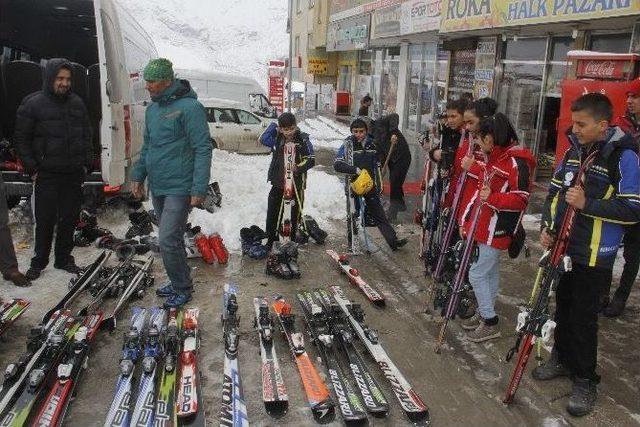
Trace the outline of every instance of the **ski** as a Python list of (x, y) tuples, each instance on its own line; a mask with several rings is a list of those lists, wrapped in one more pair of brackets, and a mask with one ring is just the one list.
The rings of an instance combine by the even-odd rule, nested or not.
[(4, 334), (5, 331), (9, 329), (13, 322), (23, 314), (30, 305), (31, 304), (28, 300), (17, 298), (19, 299), (11, 299), (1, 303), (3, 304), (0, 309), (0, 336)]
[(98, 276), (91, 285), (89, 289), (93, 297), (89, 303), (78, 312), (78, 316), (85, 316), (95, 310), (101, 304), (105, 297), (115, 297), (121, 293), (127, 283), (134, 277), (137, 272), (137, 267), (131, 264), (132, 257), (129, 257), (124, 260), (114, 267), (106, 267), (101, 270)]
[(377, 417), (387, 416), (389, 406), (382, 390), (368, 370), (359, 351), (355, 345), (353, 332), (344, 314), (335, 301), (331, 299), (328, 293), (320, 289), (316, 289), (313, 293), (314, 299), (323, 306), (327, 316), (327, 323), (347, 357), (351, 372), (359, 389), (360, 394), (368, 412)]
[(377, 332), (367, 326), (364, 322), (364, 313), (360, 305), (351, 303), (346, 297), (342, 290), (339, 286), (331, 286), (335, 301), (344, 313), (356, 334), (371, 356), (376, 362), (391, 385), (392, 389), (405, 413), (412, 422), (422, 425), (428, 425), (430, 416), (428, 408), (407, 380), (393, 362), (379, 341)]
[(177, 420), (175, 406), (175, 391), (177, 360), (181, 345), (180, 340), (180, 329), (182, 322), (182, 312), (175, 309), (170, 309), (168, 323), (164, 337), (164, 367), (160, 379), (158, 393), (155, 406), (154, 422), (153, 423), (154, 427), (172, 427), (177, 425)]
[(37, 416), (30, 425), (40, 427), (56, 427), (61, 425), (82, 372), (85, 368), (91, 343), (95, 336), (103, 317), (101, 312), (85, 318), (84, 324), (75, 333), (72, 344), (67, 351), (57, 368), (57, 379), (41, 405)]
[(197, 308), (185, 309), (182, 326), (182, 350), (179, 357), (180, 370), (178, 384), (176, 404), (177, 417), (182, 418), (189, 418), (194, 416), (200, 411), (199, 404), (199, 381), (197, 365), (197, 353), (199, 345), (198, 322), (199, 311)]
[(247, 412), (238, 365), (239, 323), (237, 296), (237, 288), (232, 284), (227, 283), (224, 287), (222, 319), (224, 346), (225, 353), (222, 398), (222, 404), (220, 412), (220, 426), (247, 426), (249, 425)]
[(158, 363), (163, 353), (163, 346), (162, 335), (166, 326), (166, 313), (164, 309), (157, 307), (151, 308), (143, 353), (142, 366), (143, 371), (139, 381), (137, 397), (130, 425), (137, 427), (151, 427), (153, 424), (153, 419), (155, 406), (156, 380)]
[(77, 278), (71, 280), (69, 284), (70, 289), (60, 301), (43, 316), (42, 322), (46, 323), (55, 312), (67, 308), (70, 303), (88, 286), (90, 285), (107, 260), (111, 256), (111, 252), (103, 251), (92, 264), (88, 266), (79, 274)]
[[(345, 179), (346, 206), (347, 216), (347, 244), (352, 254), (359, 254), (358, 240), (353, 237), (358, 235), (358, 227), (357, 214), (355, 211), (354, 200), (351, 189), (351, 176), (346, 174)], [(349, 165), (353, 165), (353, 144), (348, 138), (345, 142), (346, 158)], [(363, 211), (362, 205), (360, 210)]]
[(326, 250), (326, 252), (333, 260), (337, 262), (342, 271), (348, 278), (350, 282), (358, 287), (374, 305), (381, 307), (385, 306), (385, 299), (379, 292), (362, 279), (357, 269), (351, 266), (347, 254), (339, 255), (335, 250)]
[(80, 323), (76, 321), (73, 317), (69, 317), (66, 322), (61, 331), (50, 336), (38, 361), (28, 373), (28, 379), (21, 393), (9, 411), (4, 416), (0, 425), (4, 426), (19, 427), (26, 425), (28, 419), (33, 407), (49, 377), (51, 372), (59, 359), (66, 349), (70, 341), (80, 326)]
[(30, 372), (33, 368), (41, 359), (45, 350), (59, 340), (60, 335), (64, 335), (65, 331), (68, 327), (67, 323), (71, 318), (71, 313), (68, 311), (54, 313), (46, 324), (41, 324), (31, 329), (29, 338), (27, 342), (27, 351), (20, 357), (16, 363), (9, 364), (6, 369), (4, 375), (4, 380), (0, 392), (0, 414), (5, 413), (22, 389)]
[(284, 157), (284, 165), (285, 169), (284, 174), (284, 181), (283, 194), (280, 213), (280, 233), (285, 243), (292, 240), (292, 212), (296, 202), (296, 191), (293, 171), (295, 166), (296, 148), (294, 142), (286, 142), (283, 149)]
[(146, 288), (153, 285), (153, 278), (149, 275), (149, 271), (154, 259), (151, 255), (143, 263), (133, 277), (128, 283), (122, 292), (111, 314), (105, 318), (101, 324), (101, 329), (106, 329), (112, 332), (116, 327), (116, 319), (121, 310), (124, 308), (124, 304), (134, 295), (142, 297)]
[(277, 297), (272, 305), (275, 312), (278, 318), (282, 332), (285, 336), (289, 345), (292, 355), (296, 363), (304, 388), (307, 402), (308, 402), (315, 420), (323, 424), (333, 421), (335, 417), (335, 405), (331, 397), (328, 389), (325, 383), (320, 376), (311, 359), (305, 350), (303, 334), (296, 331), (295, 324), (295, 315), (292, 314), (292, 309), (291, 304), (287, 303), (282, 297)]
[(143, 308), (133, 307), (129, 330), (124, 334), (122, 356), (120, 363), (120, 373), (116, 386), (116, 390), (103, 427), (124, 427), (129, 426), (130, 422), (131, 396), (133, 381), (133, 375), (136, 363), (142, 353), (142, 332), (146, 324), (147, 310)]
[(348, 380), (339, 363), (334, 344), (334, 335), (330, 333), (327, 323), (326, 313), (323, 308), (315, 302), (310, 292), (301, 292), (297, 294), (297, 298), (302, 308), (303, 316), (309, 332), (313, 340), (318, 348), (323, 362), (328, 372), (342, 417), (347, 424), (354, 423), (364, 423), (367, 419), (365, 409), (359, 397)]
[(273, 339), (274, 326), (272, 317), (269, 310), (268, 300), (263, 297), (254, 298), (254, 307), (255, 313), (254, 326), (258, 333), (260, 345), (260, 351), (262, 362), (262, 376), (263, 400), (267, 413), (278, 416), (286, 413), (288, 406), (288, 398), (282, 374), (277, 357)]
[[(540, 268), (534, 286), (538, 288), (534, 304), (519, 314), (516, 330), (518, 335), (514, 347), (509, 351), (505, 360), (510, 361), (517, 351), (518, 353), (516, 364), (511, 375), (503, 401), (506, 404), (512, 403), (528, 362), (530, 355), (537, 340), (550, 341), (556, 324), (549, 311), (549, 303), (552, 291), (555, 290), (563, 274), (570, 271), (572, 267), (571, 259), (566, 253), (575, 218), (578, 213), (577, 209), (567, 205), (557, 237), (551, 249), (547, 250), (539, 262)], [(565, 184), (566, 188), (572, 185), (578, 188), (584, 188), (585, 174), (593, 163), (599, 151), (595, 150), (581, 162), (572, 184)]]

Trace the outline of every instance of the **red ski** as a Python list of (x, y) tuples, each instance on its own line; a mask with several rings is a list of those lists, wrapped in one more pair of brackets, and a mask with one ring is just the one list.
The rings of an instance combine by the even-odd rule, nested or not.
[(198, 394), (198, 385), (197, 353), (199, 345), (198, 322), (199, 309), (195, 308), (185, 310), (184, 315), (182, 328), (183, 344), (179, 359), (180, 367), (180, 372), (177, 392), (176, 407), (176, 413), (179, 418), (185, 418), (194, 416), (199, 410), (198, 403), (199, 399)]
[[(538, 292), (533, 306), (520, 313), (518, 321), (518, 336), (514, 346), (507, 355), (506, 359), (508, 362), (519, 348), (517, 361), (511, 376), (503, 401), (506, 405), (512, 402), (523, 375), (532, 350), (537, 340), (544, 335), (550, 336), (555, 325), (549, 311), (549, 302), (552, 290), (556, 288), (562, 275), (566, 272), (571, 271), (571, 259), (566, 255), (566, 251), (575, 217), (578, 211), (568, 204), (558, 234), (552, 248), (544, 253), (540, 261), (541, 275)], [(581, 164), (574, 181), (574, 187), (584, 188), (584, 176), (596, 157), (598, 151), (594, 151)]]
[(333, 250), (326, 250), (326, 252), (331, 258), (337, 262), (339, 266), (349, 279), (350, 282), (358, 287), (367, 297), (373, 304), (380, 307), (385, 306), (385, 300), (383, 296), (365, 281), (361, 277), (358, 270), (350, 265), (347, 255), (340, 255)]
[(284, 242), (290, 241), (292, 237), (292, 218), (293, 207), (296, 202), (296, 191), (293, 170), (294, 170), (296, 153), (295, 144), (292, 142), (288, 142), (284, 144), (284, 167), (285, 167), (283, 196), (281, 205), (279, 222), (280, 226), (280, 233), (282, 236)]
[(72, 395), (86, 363), (90, 346), (103, 318), (103, 313), (99, 312), (85, 318), (83, 325), (75, 332), (73, 344), (68, 348), (67, 353), (57, 369), (57, 380), (40, 407), (38, 414), (32, 425), (40, 427), (48, 427), (61, 425), (71, 400)]

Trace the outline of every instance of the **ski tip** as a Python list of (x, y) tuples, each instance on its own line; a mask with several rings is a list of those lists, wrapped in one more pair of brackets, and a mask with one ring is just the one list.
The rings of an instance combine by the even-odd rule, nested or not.
[(372, 300), (373, 305), (376, 307), (380, 308), (384, 308), (386, 307), (386, 303), (385, 299), (378, 299), (376, 300)]
[(335, 418), (335, 406), (332, 400), (329, 398), (315, 405), (311, 408), (313, 415), (314, 419), (320, 424), (326, 424), (332, 422)]
[(406, 412), (408, 418), (415, 426), (419, 427), (423, 427), (430, 426), (430, 414), (428, 409), (422, 411)]

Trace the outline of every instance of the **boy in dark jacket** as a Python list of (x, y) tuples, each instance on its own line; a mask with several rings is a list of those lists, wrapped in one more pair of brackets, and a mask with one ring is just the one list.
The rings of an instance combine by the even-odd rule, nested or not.
[(295, 200), (293, 204), (291, 216), (291, 240), (295, 240), (298, 222), (302, 207), (298, 205), (304, 203), (304, 191), (306, 187), (306, 172), (315, 165), (315, 157), (313, 147), (309, 139), (309, 135), (298, 129), (295, 116), (285, 111), (278, 119), (277, 125), (273, 122), (260, 137), (260, 142), (272, 150), (272, 158), (268, 173), (268, 179), (272, 186), (268, 198), (268, 205), (266, 223), (266, 231), (268, 235), (268, 241), (267, 245), (270, 249), (274, 241), (279, 240), (278, 236), (282, 215), (285, 178), (284, 145), (290, 141), (295, 142), (295, 161), (294, 170)]
[[(572, 269), (561, 277), (556, 291), (555, 342), (549, 361), (533, 370), (533, 379), (548, 380), (562, 376), (572, 376), (573, 386), (567, 409), (572, 416), (583, 416), (591, 412), (597, 397), (596, 385), (600, 378), (596, 373), (597, 351), (598, 309), (602, 292), (610, 284), (613, 266), (625, 226), (640, 221), (640, 172), (637, 143), (619, 128), (609, 126), (612, 116), (612, 104), (606, 96), (598, 93), (589, 93), (578, 98), (571, 106), (573, 127), (569, 137), (571, 145), (554, 174), (544, 208), (541, 241), (543, 247), (551, 247), (568, 205), (578, 210), (569, 238), (567, 253), (572, 262)], [(597, 152), (594, 162), (585, 172), (584, 189), (577, 187), (574, 181), (581, 163), (593, 151)]]
[[(365, 122), (361, 119), (356, 119), (351, 123), (350, 128), (352, 134), (339, 149), (334, 164), (334, 168), (337, 172), (351, 175), (353, 180), (360, 174), (361, 170), (367, 170), (374, 183), (373, 188), (363, 196), (368, 213), (375, 222), (381, 233), (392, 250), (396, 250), (407, 243), (407, 239), (398, 239), (395, 231), (386, 217), (380, 198), (380, 193), (382, 189), (382, 184), (380, 170), (379, 153), (376, 148), (371, 137), (367, 134), (368, 130)], [(346, 144), (351, 144), (353, 152), (353, 165), (346, 156)]]

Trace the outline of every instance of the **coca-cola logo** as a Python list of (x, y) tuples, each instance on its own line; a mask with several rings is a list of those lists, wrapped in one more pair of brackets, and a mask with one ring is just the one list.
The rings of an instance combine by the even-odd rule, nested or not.
[(583, 72), (585, 75), (597, 77), (614, 77), (616, 74), (616, 63), (613, 61), (603, 61), (586, 61), (583, 68)]

